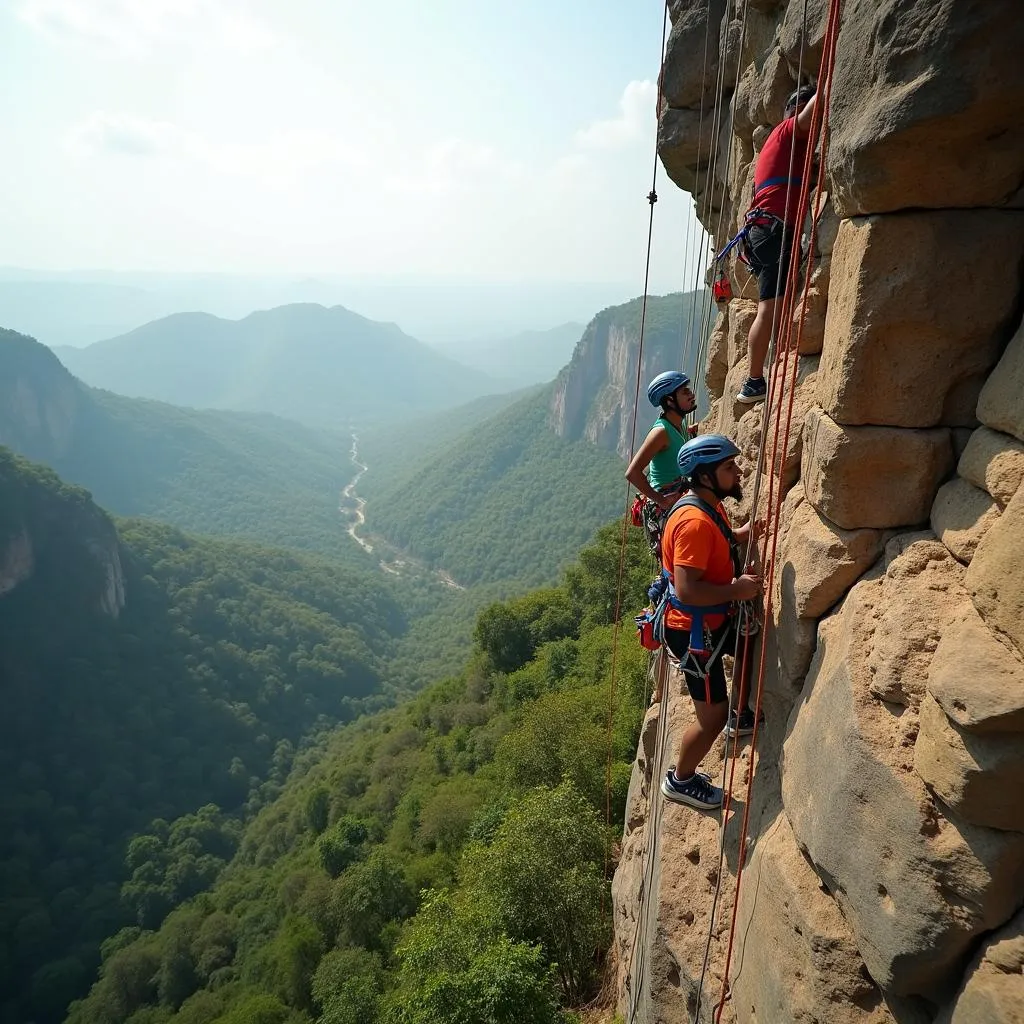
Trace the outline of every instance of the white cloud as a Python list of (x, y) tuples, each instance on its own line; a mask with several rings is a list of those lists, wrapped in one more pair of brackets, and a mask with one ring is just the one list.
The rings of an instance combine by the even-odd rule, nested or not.
[(627, 85), (619, 102), (619, 112), (616, 117), (596, 121), (576, 133), (575, 142), (584, 148), (606, 150), (623, 148), (643, 138), (655, 121), (657, 93), (656, 85), (649, 80), (639, 81), (634, 80)]
[(57, 42), (90, 46), (125, 57), (144, 58), (160, 47), (181, 45), (194, 46), (208, 44), (243, 51), (258, 51), (273, 46), (275, 38), (268, 26), (235, 0), (22, 0), (17, 12), (25, 23)]
[(267, 185), (296, 184), (306, 175), (319, 169), (369, 175), (375, 166), (380, 166), (380, 158), (342, 138), (323, 132), (291, 130), (269, 134), (253, 142), (235, 143), (217, 141), (167, 121), (144, 118), (130, 113), (99, 110), (92, 113), (66, 135), (66, 149), (78, 160), (94, 161), (104, 159), (143, 158), (188, 164), (206, 174), (226, 180), (242, 178)]
[(96, 111), (72, 129), (67, 139), (70, 150), (80, 156), (91, 156), (104, 153), (124, 156), (149, 157), (170, 155), (203, 158), (205, 148), (201, 140), (168, 122), (148, 119), (124, 113)]

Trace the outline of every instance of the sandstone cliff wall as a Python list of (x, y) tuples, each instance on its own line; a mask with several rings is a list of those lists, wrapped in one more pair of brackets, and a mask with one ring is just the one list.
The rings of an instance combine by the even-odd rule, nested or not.
[[(758, 743), (747, 847), (723, 1021), (752, 1022), (1004, 1022), (1024, 1020), (1024, 325), (1024, 147), (1018, 130), (1024, 107), (1024, 18), (1016, 0), (845, 0), (839, 36), (819, 241), (800, 280), (809, 304), (795, 396), (794, 429), (783, 472), (785, 499), (767, 651), (766, 728)], [(797, 79), (799, 65), (816, 77), (827, 11), (822, 1), (789, 0), (674, 0), (658, 143), (665, 168), (692, 195), (718, 246), (737, 229), (750, 196), (753, 160)], [(662, 722), (652, 710), (634, 771), (622, 855), (614, 886), (620, 1007), (628, 1020), (665, 1024), (693, 1020), (718, 864), (721, 819), (660, 802), (657, 787), (689, 710), (675, 679)], [(764, 414), (735, 404), (756, 297), (746, 272), (732, 265), (735, 299), (716, 321), (705, 371), (713, 402), (706, 427), (733, 435), (752, 464)], [(737, 863), (740, 806), (726, 824), (723, 884), (700, 1011), (709, 1021), (722, 984)], [(707, 122), (717, 82), (727, 114), (715, 140)], [(751, 753), (745, 745), (736, 774), (744, 779)]]

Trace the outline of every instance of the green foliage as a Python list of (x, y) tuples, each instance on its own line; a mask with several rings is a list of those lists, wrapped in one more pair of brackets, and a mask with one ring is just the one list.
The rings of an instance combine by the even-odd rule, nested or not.
[(163, 819), (153, 822), (148, 831), (133, 838), (128, 847), (125, 862), (131, 876), (122, 888), (122, 898), (133, 910), (140, 927), (154, 927), (160, 923), (167, 911), (209, 887), (237, 848), (241, 828), (236, 820), (225, 817), (217, 806), (211, 804), (201, 808), (196, 814), (179, 817), (170, 827)]
[(307, 798), (305, 806), (306, 821), (312, 831), (317, 835), (323, 833), (327, 826), (329, 820), (330, 798), (329, 791), (324, 787), (319, 787), (311, 792)]
[[(0, 448), (0, 549), (29, 529), (34, 563), (32, 576), (3, 596), (0, 618), (0, 669), (6, 709), (0, 733), (0, 770), (10, 782), (0, 799), (0, 886), (11, 895), (0, 910), (0, 992), (10, 1020), (57, 1021), (68, 998), (98, 967), (101, 941), (133, 920), (156, 927), (170, 908), (207, 888), (232, 856), (240, 835), (237, 819), (278, 794), (301, 746), (315, 733), (390, 703), (397, 691), (383, 680), (387, 657), (406, 617), (374, 578), (305, 556), (241, 543), (191, 538), (168, 526), (124, 521), (119, 533), (83, 492)], [(106, 968), (123, 972), (116, 942), (107, 948)], [(121, 572), (128, 600), (117, 615), (115, 579)], [(179, 991), (180, 975), (164, 977), (169, 990)], [(208, 981), (208, 969), (197, 963), (201, 984)]]
[(554, 1024), (561, 1019), (552, 971), (539, 948), (516, 942), (487, 925), (471, 905), (446, 893), (430, 893), (400, 949), (401, 967), (396, 991), (389, 1000), (382, 1019), (388, 1024), (517, 1024), (525, 1020), (540, 1024)]
[[(348, 867), (365, 854), (364, 844), (368, 836), (368, 830), (365, 823), (351, 815), (344, 815), (326, 832), (320, 836), (317, 845), (321, 865), (331, 878), (336, 878)], [(324, 792), (320, 790), (314, 792)]]
[(512, 580), (532, 586), (548, 583), (598, 527), (621, 509), (623, 464), (619, 456), (584, 441), (568, 441), (558, 437), (549, 426), (550, 386), (511, 406), (433, 456), (428, 454), (407, 474), (396, 477), (387, 472), (387, 487), (371, 485), (373, 469), (366, 475), (367, 515), (370, 528), (433, 566), (443, 567), (461, 584)]
[(366, 861), (354, 865), (340, 878), (335, 890), (336, 907), (342, 924), (342, 935), (349, 943), (373, 950), (387, 949), (393, 933), (387, 926), (410, 915), (415, 909), (415, 896), (400, 865), (382, 849), (375, 849)]
[(607, 836), (593, 805), (568, 782), (553, 790), (540, 787), (528, 793), (507, 815), (492, 844), (470, 847), (461, 871), (466, 898), (499, 921), (501, 931), (512, 939), (542, 946), (548, 961), (554, 964), (563, 990), (571, 1003), (578, 1004), (594, 985), (594, 966), (610, 939), (610, 925), (600, 908), (608, 896), (602, 870)]
[(539, 647), (550, 641), (570, 636), (576, 632), (579, 623), (562, 590), (552, 588), (533, 592), (519, 599), (492, 604), (478, 616), (474, 637), (478, 646), (488, 658), (492, 668), (500, 672), (513, 672), (531, 660)]
[[(290, 779), (247, 825), (234, 858), (211, 888), (174, 911), (155, 932), (127, 931), (112, 945), (104, 973), (67, 1024), (126, 1024), (116, 1008), (168, 1012), (183, 998), (171, 1023), (212, 1024), (252, 1006), (295, 1022), (317, 1016), (319, 1024), (385, 1024), (549, 1022), (568, 1020), (561, 1007), (584, 1004), (593, 994), (608, 940), (606, 854), (611, 836), (621, 830), (625, 791), (643, 713), (646, 656), (626, 630), (616, 631), (605, 608), (593, 615), (581, 602), (609, 586), (592, 574), (618, 568), (620, 531), (606, 528), (560, 586), (498, 607), (488, 617), (524, 629), (533, 655), (509, 673), (497, 670), (491, 652), (479, 646), (463, 671), (401, 704), (328, 733), (293, 758)], [(108, 966), (127, 954), (147, 959), (150, 981), (129, 1000), (114, 1001)], [(637, 530), (627, 536), (625, 614), (643, 602), (645, 545)], [(612, 761), (611, 830), (604, 823), (609, 743)], [(609, 679), (614, 654), (616, 679), (614, 701)], [(494, 639), (482, 628), (482, 645)]]
[(381, 999), (387, 987), (387, 973), (379, 956), (362, 949), (344, 948), (330, 951), (321, 960), (312, 979), (313, 1000), (320, 1012), (319, 1024), (376, 1024)]
[(322, 937), (315, 925), (307, 918), (293, 914), (285, 918), (276, 937), (270, 947), (268, 957), (270, 962), (269, 977), (276, 992), (287, 1004), (307, 1010), (312, 1006), (311, 979), (322, 954)]

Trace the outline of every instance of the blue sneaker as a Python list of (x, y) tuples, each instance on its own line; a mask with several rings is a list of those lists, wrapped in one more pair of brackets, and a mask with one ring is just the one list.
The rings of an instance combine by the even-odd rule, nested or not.
[(748, 377), (735, 398), (738, 403), (751, 405), (764, 401), (767, 391), (767, 387), (765, 378), (754, 378)]
[(702, 773), (696, 773), (686, 780), (681, 782), (676, 780), (673, 769), (668, 769), (661, 785), (661, 791), (667, 799), (702, 810), (713, 810), (721, 807), (724, 795), (722, 789), (711, 784), (709, 778)]
[[(753, 709), (745, 708), (737, 714), (735, 709), (731, 710), (725, 734), (730, 737), (751, 735), (754, 731), (755, 719)], [(759, 728), (763, 725), (765, 719), (763, 709), (756, 721)]]

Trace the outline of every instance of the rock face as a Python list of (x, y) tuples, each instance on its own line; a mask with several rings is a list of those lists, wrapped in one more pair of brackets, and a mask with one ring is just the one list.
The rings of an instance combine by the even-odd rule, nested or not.
[(118, 616), (125, 603), (125, 579), (120, 556), (120, 544), (114, 524), (105, 513), (93, 504), (87, 492), (61, 483), (52, 472), (29, 464), (0, 446), (0, 601), (31, 579), (38, 564), (46, 564), (52, 574), (62, 574), (86, 581), (86, 592), (93, 595), (94, 607), (113, 618)]
[[(637, 390), (637, 357), (640, 344), (641, 301), (637, 300), (601, 311), (586, 328), (569, 364), (557, 378), (551, 404), (551, 424), (557, 435), (571, 439), (585, 439), (627, 457), (633, 444), (632, 435), (634, 400)], [(703, 295), (676, 295), (648, 298), (640, 374), (640, 404), (636, 418), (636, 437), (642, 440), (659, 413), (645, 400), (648, 381), (664, 370), (682, 367), (686, 351), (695, 351), (697, 346), (686, 341), (686, 331), (698, 332), (707, 313), (707, 302)], [(699, 377), (691, 372), (692, 384), (700, 399)]]
[(0, 550), (0, 597), (9, 592), (31, 576), (34, 565), (34, 555), (31, 538), (26, 527), (22, 526), (20, 530), (14, 533)]
[(963, 985), (955, 1000), (937, 1017), (936, 1024), (1019, 1024), (1024, 1018), (1024, 918), (1024, 912), (1017, 914), (1007, 925), (996, 932), (984, 945), (968, 969)]
[[(1024, 424), (1024, 162), (1017, 128), (1024, 108), (1024, 18), (1011, 0), (844, 0), (817, 239), (804, 268), (788, 335), (803, 318), (789, 441), (760, 479), (757, 518), (766, 518), (768, 493), (781, 502), (777, 543), (765, 572), (771, 583), (762, 696), (767, 718), (754, 753), (741, 743), (732, 813), (705, 816), (662, 801), (656, 785), (692, 708), (675, 683), (664, 710), (651, 713), (637, 765), (614, 895), (620, 1011), (636, 1022), (710, 1021), (726, 984), (722, 1021), (752, 1024), (892, 1021), (901, 1024), (1024, 1023)], [(694, 196), (698, 215), (719, 248), (736, 229), (749, 203), (755, 161), (800, 70), (814, 80), (821, 58), (828, 0), (757, 0), (707, 3), (673, 0), (658, 149), (669, 176)], [(735, 299), (720, 310), (702, 368), (712, 401), (701, 429), (730, 434), (741, 448), (746, 493), (741, 512), (750, 512), (758, 460), (770, 454), (779, 409), (736, 404), (757, 297), (744, 267), (728, 261)], [(722, 746), (718, 743), (703, 764), (720, 781)], [(739, 827), (749, 817), (741, 873)], [(695, 1002), (707, 948), (707, 970), (699, 1008)], [(722, 886), (712, 911), (722, 843)], [(767, 415), (769, 452), (759, 451)], [(744, 783), (753, 760), (749, 808)]]

